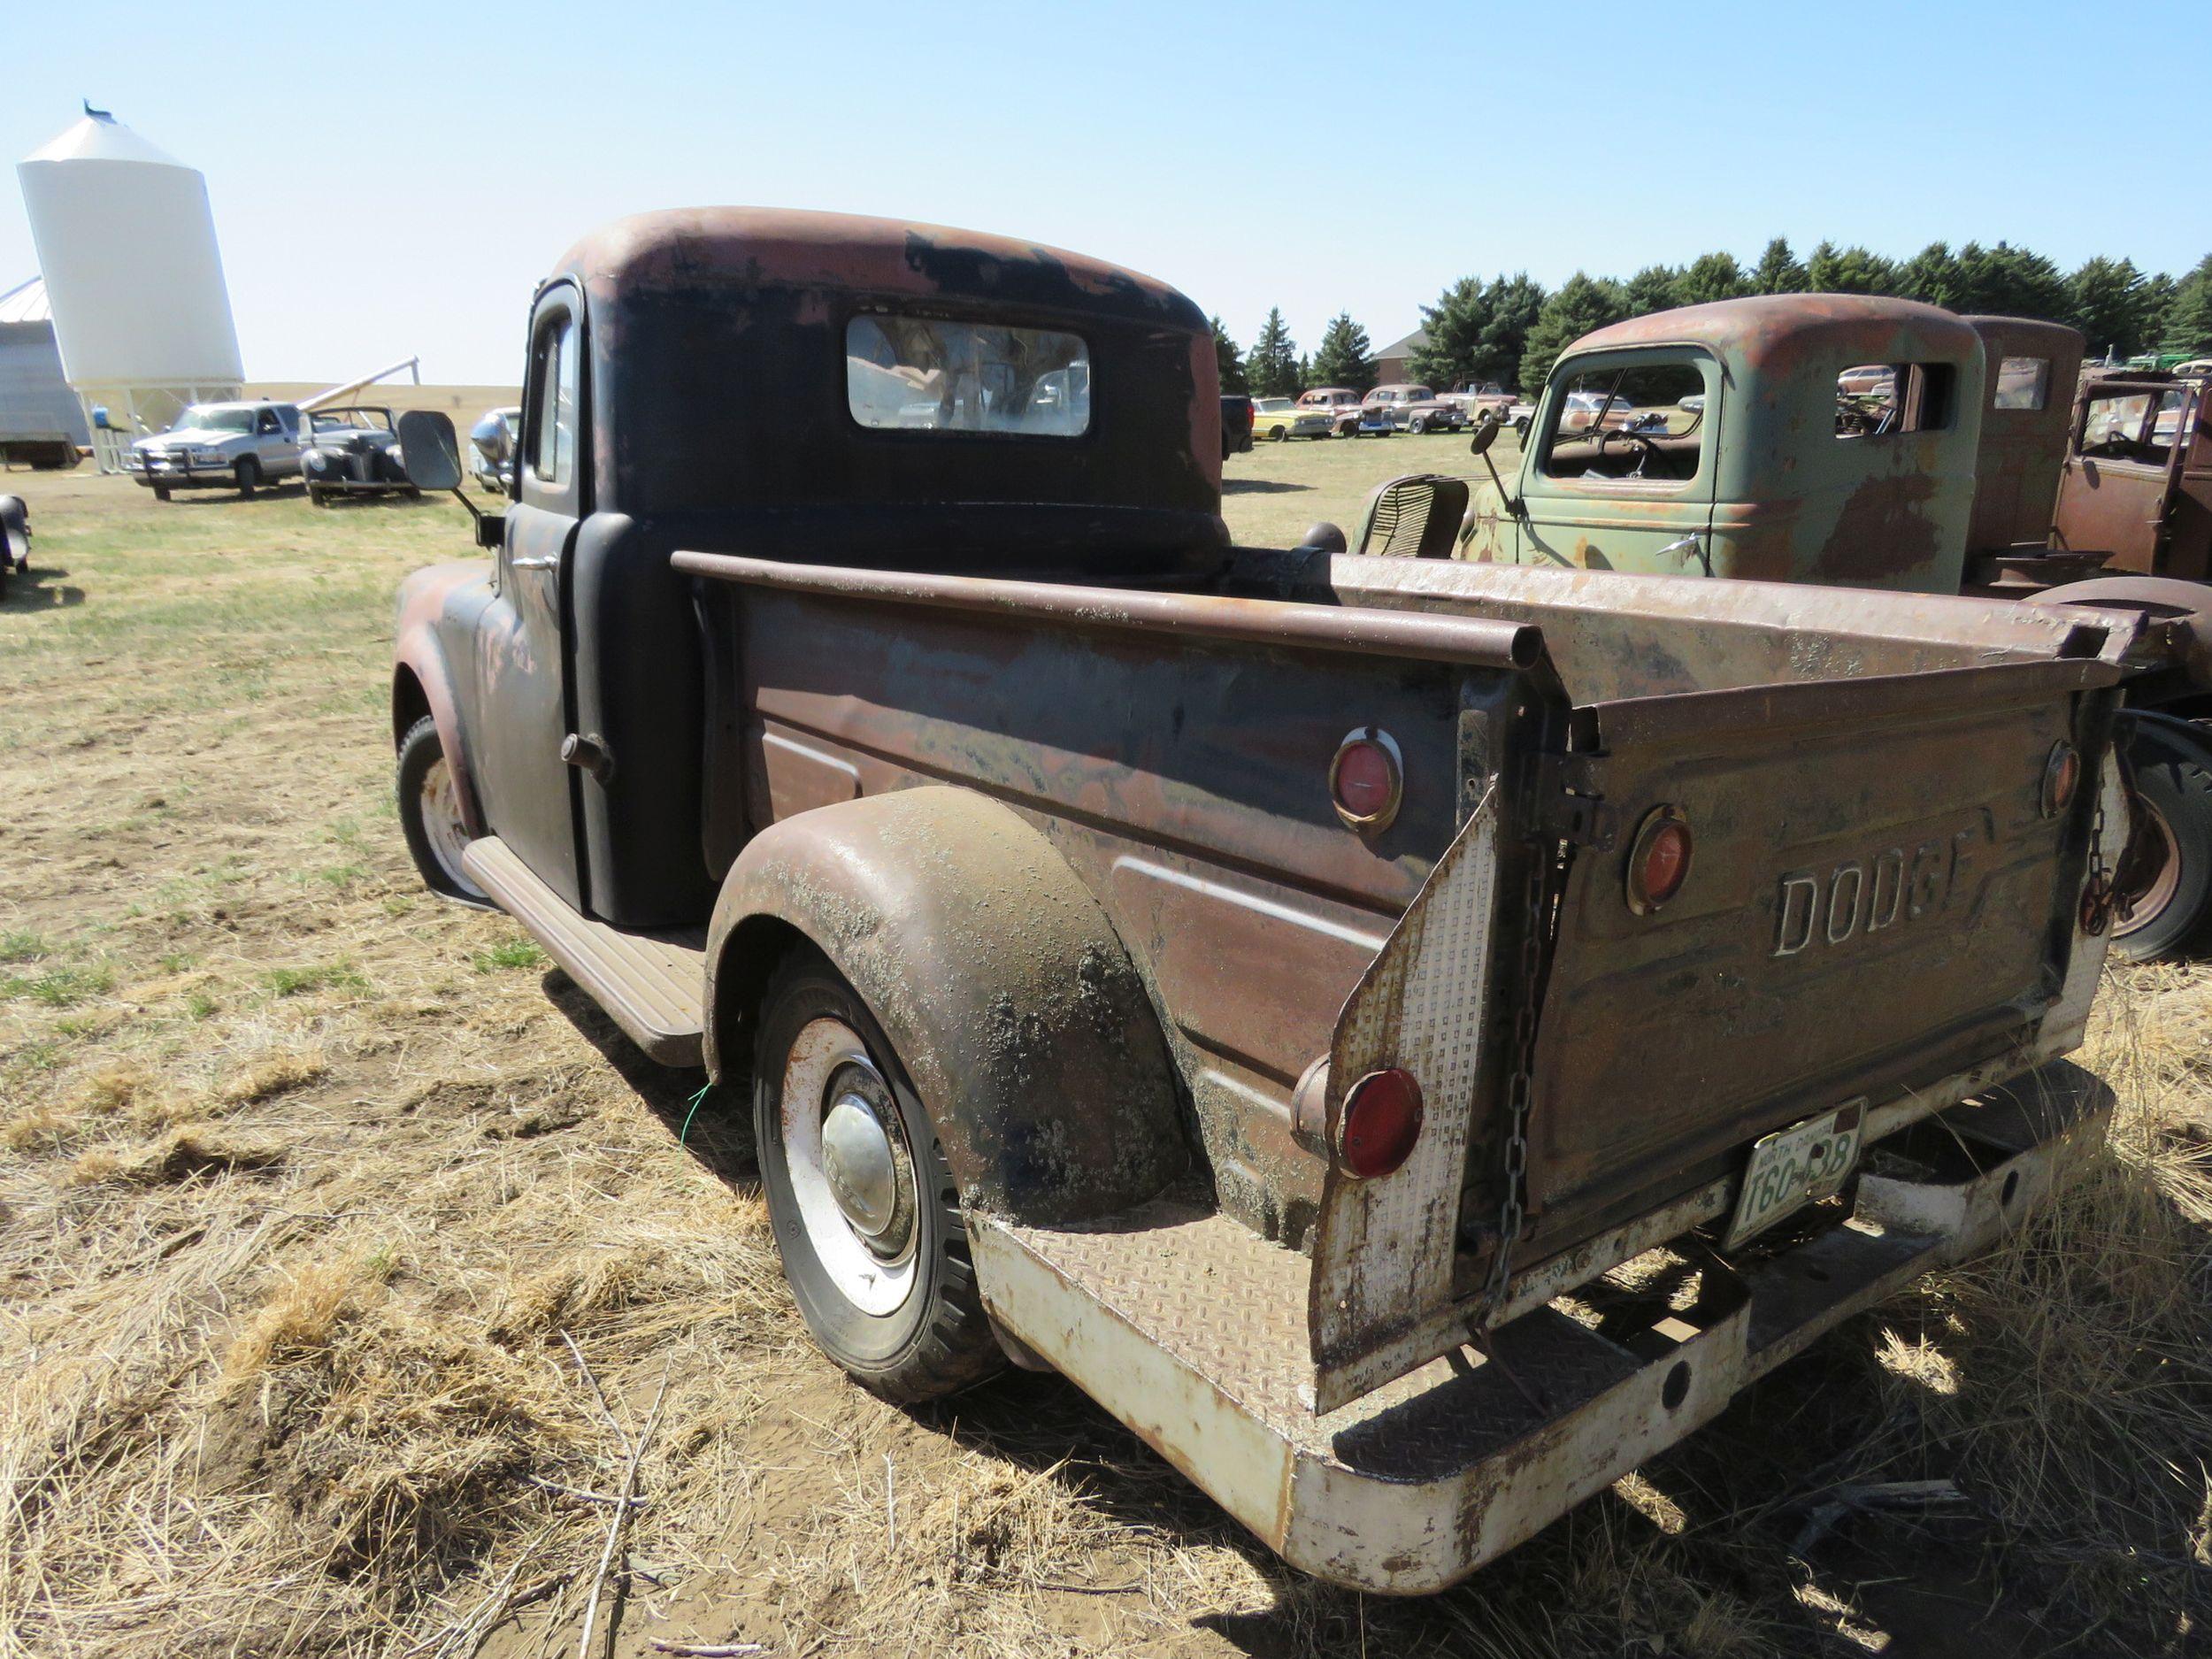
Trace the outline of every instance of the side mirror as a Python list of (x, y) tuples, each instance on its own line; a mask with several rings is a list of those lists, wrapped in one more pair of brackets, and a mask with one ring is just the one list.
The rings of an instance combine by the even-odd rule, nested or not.
[(458, 488), (462, 475), (456, 434), (450, 418), (440, 411), (418, 410), (403, 412), (398, 419), (397, 431), (408, 481), (421, 489), (443, 491)]
[(1471, 439), (1470, 449), (1471, 454), (1483, 457), (1494, 442), (1501, 428), (1494, 416), (1487, 416), (1476, 428)]

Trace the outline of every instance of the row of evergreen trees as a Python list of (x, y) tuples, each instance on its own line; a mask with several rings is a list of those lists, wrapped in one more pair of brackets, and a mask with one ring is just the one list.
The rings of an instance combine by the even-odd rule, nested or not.
[[(1422, 312), (1428, 342), (1412, 359), (1411, 373), (1440, 389), (1489, 380), (1532, 393), (1540, 386), (1559, 353), (1581, 334), (1624, 319), (1680, 305), (1756, 294), (1828, 291), (1924, 300), (1960, 312), (2013, 315), (2066, 323), (2083, 331), (2093, 356), (2108, 351), (2124, 357), (2154, 349), (2212, 355), (2212, 254), (2181, 278), (2142, 273), (2127, 258), (2093, 257), (2068, 274), (2045, 256), (2001, 242), (1993, 246), (1932, 244), (1903, 261), (1824, 241), (1804, 261), (1778, 237), (1747, 271), (1728, 253), (1708, 253), (1683, 266), (1650, 265), (1624, 280), (1576, 273), (1551, 293), (1525, 274), (1457, 280)], [(1310, 357), (1300, 354), (1279, 309), (1272, 309), (1249, 352), (1241, 352), (1216, 317), (1214, 329), (1225, 391), (1287, 396), (1317, 384), (1369, 389), (1376, 381), (1376, 365), (1369, 335), (1347, 312), (1333, 319)]]

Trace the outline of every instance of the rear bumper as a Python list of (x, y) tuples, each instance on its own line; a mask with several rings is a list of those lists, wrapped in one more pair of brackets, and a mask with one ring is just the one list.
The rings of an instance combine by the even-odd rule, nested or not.
[(1310, 1264), (1221, 1217), (1162, 1203), (1084, 1231), (1018, 1228), (980, 1217), (972, 1237), (986, 1302), (1004, 1330), (1077, 1381), (1293, 1564), (1331, 1581), (1383, 1594), (1430, 1594), (1457, 1581), (1721, 1413), (1738, 1392), (1838, 1325), (1928, 1272), (1986, 1249), (2053, 1193), (2078, 1154), (2101, 1142), (2111, 1097), (2089, 1074), (2061, 1064), (1887, 1137), (1867, 1149), (1851, 1218), (1784, 1251), (1733, 1263), (1691, 1248), (1701, 1275), (1694, 1307), (1671, 1312), (1663, 1298), (1639, 1321), (1609, 1305), (1604, 1335), (1555, 1301), (1495, 1333), (1496, 1363), (1461, 1350), (1322, 1417), (1311, 1413), (1303, 1294)]

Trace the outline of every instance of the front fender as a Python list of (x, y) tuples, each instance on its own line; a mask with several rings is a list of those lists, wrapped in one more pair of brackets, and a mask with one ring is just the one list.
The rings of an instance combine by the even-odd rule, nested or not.
[(409, 695), (410, 683), (420, 698), (419, 710), (433, 717), (456, 787), (464, 823), (472, 837), (489, 833), (474, 781), (472, 748), (440, 625), (459, 592), (488, 582), (487, 566), (480, 561), (447, 563), (414, 571), (403, 581), (398, 595), (394, 657), (393, 709), (396, 742), (420, 715)]
[(737, 1064), (732, 1038), (749, 1026), (776, 946), (795, 931), (822, 949), (879, 1019), (929, 1111), (965, 1202), (1023, 1225), (1061, 1225), (1105, 1217), (1155, 1196), (1189, 1169), (1190, 1156), (1172, 1059), (1136, 968), (1097, 900), (1041, 833), (1009, 807), (967, 789), (928, 786), (814, 810), (779, 822), (749, 841), (726, 876), (709, 930), (705, 1062), (718, 1082)]

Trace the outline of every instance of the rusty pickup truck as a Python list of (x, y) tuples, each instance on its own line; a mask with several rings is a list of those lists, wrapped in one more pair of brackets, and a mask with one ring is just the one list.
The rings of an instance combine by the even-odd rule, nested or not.
[[(1448, 1586), (1718, 1414), (1760, 1376), (1919, 1273), (1984, 1248), (2047, 1198), (2109, 1101), (2058, 1059), (2079, 1042), (2103, 957), (2122, 822), (2109, 732), (2145, 623), (2137, 614), (1347, 555), (1331, 526), (1289, 549), (1234, 546), (1221, 516), (1216, 361), (1207, 316), (1169, 286), (1080, 255), (958, 230), (829, 215), (715, 208), (625, 219), (580, 242), (536, 293), (529, 324), (517, 499), (478, 530), (490, 557), (417, 572), (401, 590), (391, 703), (403, 830), (433, 889), (512, 914), (648, 1056), (705, 1071), (718, 1101), (749, 1112), (772, 1226), (796, 1305), (828, 1358), (887, 1398), (914, 1402), (978, 1385), (1007, 1363), (1063, 1372), (1295, 1565), (1348, 1586), (1410, 1594)], [(402, 434), (417, 484), (457, 484), (450, 424), (423, 413)], [(1659, 1259), (1674, 1294), (1653, 1301), (1625, 1277)]]

